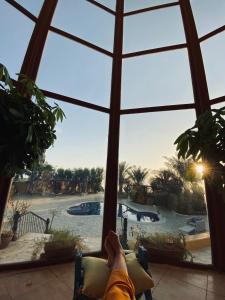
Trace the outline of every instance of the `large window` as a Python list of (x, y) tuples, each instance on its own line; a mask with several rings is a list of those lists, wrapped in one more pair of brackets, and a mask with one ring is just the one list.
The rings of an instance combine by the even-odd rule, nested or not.
[(56, 27), (75, 35), (81, 38), (99, 46), (112, 52), (113, 44), (114, 20), (114, 16), (85, 1), (81, 0), (75, 0), (77, 1), (69, 0), (65, 1), (61, 0), (58, 3), (52, 24)]
[[(125, 17), (124, 22), (124, 46), (123, 52), (125, 53), (166, 46), (177, 44), (185, 42), (185, 38), (179, 6), (173, 7), (155, 10), (156, 11), (150, 11), (140, 14), (133, 15)], [(163, 18), (164, 22), (160, 22)]]
[(114, 12), (116, 8), (116, 0), (110, 0), (112, 1), (104, 0), (98, 0), (98, 4), (99, 3), (113, 10)]
[(175, 50), (177, 51), (172, 51), (148, 55), (140, 56), (133, 58), (124, 59), (123, 64), (122, 97), (122, 108), (144, 107), (193, 102), (193, 95), (190, 74), (190, 70), (188, 62), (188, 58), (186, 50)]
[[(224, 86), (225, 79), (225, 75), (224, 71), (225, 65), (225, 59), (224, 55), (225, 49), (225, 32), (223, 32), (201, 43), (201, 46), (204, 63), (206, 74), (210, 98), (211, 99), (225, 95), (225, 84)], [(225, 19), (224, 22), (225, 24)]]
[(191, 3), (195, 20), (196, 25), (199, 36), (200, 37), (205, 34), (216, 29), (221, 26), (225, 25), (224, 23), (225, 17), (225, 4), (223, 0), (191, 0)]
[[(150, 247), (148, 241), (152, 239), (156, 239), (156, 243), (155, 247), (159, 247), (158, 251), (161, 250), (159, 245), (160, 241), (166, 247), (169, 240), (176, 236), (183, 235), (186, 242), (186, 253), (185, 260), (209, 264), (211, 260), (209, 229), (204, 190), (204, 185), (201, 179), (201, 166), (195, 165), (192, 160), (179, 160), (177, 157), (176, 148), (173, 143), (179, 135), (186, 129), (193, 125), (195, 118), (195, 111), (162, 112), (123, 116), (121, 120), (120, 151), (120, 162), (119, 166), (120, 174), (118, 194), (120, 211), (118, 207), (118, 232), (123, 235), (124, 218), (128, 219), (127, 232), (128, 243), (123, 246), (132, 248), (139, 239), (144, 242), (147, 248)], [(191, 169), (194, 173), (194, 177), (186, 176)], [(198, 239), (206, 240), (202, 244), (198, 242)]]
[(45, 47), (40, 67), (38, 79), (38, 83), (41, 88), (85, 101), (108, 107), (109, 105), (110, 92), (112, 59), (84, 46), (69, 40), (63, 37), (53, 33), (49, 33)]
[(127, 0), (129, 1), (125, 1), (125, 12), (141, 9), (146, 8), (163, 4), (165, 4), (170, 3), (175, 1), (171, 0), (146, 0)]
[[(55, 102), (59, 104), (64, 111), (66, 118), (63, 123), (58, 124), (56, 130), (57, 139), (53, 147), (48, 150), (45, 156), (45, 162), (41, 164), (31, 172), (22, 174), (14, 178), (10, 199), (7, 206), (3, 226), (3, 231), (7, 231), (14, 222), (13, 217), (18, 210), (20, 217), (15, 235), (17, 240), (11, 243), (9, 247), (1, 250), (1, 259), (0, 263), (5, 263), (18, 262), (41, 259), (45, 259), (44, 248), (45, 244), (50, 237), (49, 233), (59, 231), (65, 236), (68, 231), (78, 238), (82, 244), (85, 251), (99, 251), (101, 248), (101, 244), (104, 198), (104, 190), (106, 159), (108, 123), (108, 115), (61, 102)], [(47, 226), (46, 222), (49, 217), (48, 232), (45, 232)], [(53, 104), (53, 99), (48, 101)]]
[(33, 2), (24, 0), (16, 0), (17, 4), (18, 3), (30, 12), (36, 16), (38, 16), (42, 7), (42, 6), (44, 2), (44, 0), (37, 0)]
[[(32, 32), (34, 27), (34, 23), (10, 5), (4, 1), (0, 1), (0, 28), (4, 29), (4, 34), (1, 34), (1, 40), (0, 55), (1, 63), (5, 64), (10, 72), (10, 73), (13, 78), (17, 78), (15, 74), (20, 72), (20, 70)], [(15, 48), (16, 50), (16, 56), (15, 53)]]
[[(85, 251), (101, 251), (106, 168), (115, 168), (116, 164), (110, 161), (106, 167), (107, 155), (116, 143), (108, 143), (120, 134), (119, 147), (119, 174), (118, 187), (107, 182), (114, 193), (118, 189), (117, 220), (104, 220), (113, 228), (116, 222), (123, 246), (133, 249), (136, 242), (154, 235), (159, 238), (163, 236), (167, 244), (171, 244), (172, 236), (179, 236), (179, 241), (186, 241), (184, 259), (191, 261), (190, 252), (194, 262), (211, 264), (211, 254), (209, 230), (204, 185), (201, 179), (204, 172), (204, 165), (196, 165), (192, 160), (178, 160), (174, 143), (179, 134), (193, 125), (196, 118), (195, 106), (193, 94), (199, 95), (198, 84), (191, 85), (197, 68), (190, 68), (188, 52), (180, 8), (183, 1), (165, 0), (124, 0), (125, 5), (123, 33), (119, 31), (122, 27), (121, 14), (114, 13), (117, 0), (100, 0), (96, 2), (83, 0), (58, 0), (52, 19), (49, 23), (44, 49), (35, 43), (44, 39), (43, 31), (36, 30), (31, 41), (36, 46), (29, 48), (26, 66), (33, 61), (33, 54), (41, 56), (36, 83), (49, 96), (54, 97), (65, 113), (66, 117), (62, 123), (57, 124), (55, 145), (46, 152), (44, 160), (32, 170), (18, 174), (14, 178), (10, 196), (5, 211), (2, 230), (14, 234), (13, 240), (6, 249), (0, 249), (0, 263), (21, 262), (31, 260), (45, 259), (44, 247), (48, 240), (53, 237), (55, 231), (60, 231), (65, 240), (67, 233), (75, 235)], [(19, 0), (13, 1), (0, 1), (1, 63), (5, 64), (14, 79), (21, 68), (34, 27), (43, 29), (43, 19), (38, 19), (44, 0), (31, 1)], [(225, 42), (225, 35), (223, 31), (209, 38), (201, 37), (220, 26), (224, 25), (225, 8), (223, 0), (190, 0), (198, 34), (205, 68), (210, 99), (224, 96)], [(121, 92), (121, 107), (110, 107), (110, 102)], [(113, 122), (119, 118), (120, 112), (120, 128), (116, 128), (116, 132), (109, 131), (109, 124), (114, 126)], [(115, 21), (116, 17), (119, 24), (116, 42), (113, 46)], [(121, 90), (117, 90), (120, 85), (120, 57), (122, 62), (122, 77)], [(120, 43), (123, 36), (123, 52), (120, 56)], [(112, 63), (116, 74), (112, 77)], [(190, 178), (190, 167), (195, 174)], [(55, 100), (48, 98), (49, 103), (53, 104)], [(222, 107), (223, 102), (212, 107)], [(36, 73), (31, 64), (30, 72)], [(216, 220), (210, 220), (213, 227)], [(132, 10), (145, 10), (136, 13)], [(34, 17), (29, 14), (23, 8), (27, 9)]]

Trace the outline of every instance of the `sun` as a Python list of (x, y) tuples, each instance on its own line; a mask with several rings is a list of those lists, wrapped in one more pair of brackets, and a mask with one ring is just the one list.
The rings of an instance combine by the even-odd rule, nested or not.
[(196, 164), (195, 167), (196, 173), (202, 176), (205, 172), (205, 166), (202, 164)]

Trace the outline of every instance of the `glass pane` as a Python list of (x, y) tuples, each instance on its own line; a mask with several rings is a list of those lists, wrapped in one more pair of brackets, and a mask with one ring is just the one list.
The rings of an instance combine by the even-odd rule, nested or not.
[[(62, 102), (54, 101), (60, 105), (66, 115), (66, 119), (62, 123), (58, 123), (56, 131), (58, 138), (53, 147), (46, 153), (46, 160), (50, 163), (59, 167), (71, 168), (71, 164), (78, 167), (87, 167), (91, 166), (96, 167), (100, 166), (105, 167), (108, 131), (108, 114), (103, 113)], [(63, 152), (63, 158), (61, 157)]]
[(197, 28), (198, 34), (200, 37), (205, 34), (221, 26), (225, 25), (225, 2), (222, 0), (191, 0), (191, 3), (195, 20)]
[(219, 109), (223, 107), (225, 107), (225, 101), (223, 102), (222, 102), (215, 104), (211, 104), (211, 109)]
[(174, 2), (173, 0), (125, 0), (125, 12), (129, 11), (136, 10), (153, 6), (169, 3)]
[[(20, 211), (20, 218), (16, 232), (17, 240), (10, 243), (8, 247), (1, 250), (1, 263), (35, 260), (39, 259), (50, 260), (64, 259), (68, 252), (61, 250), (57, 250), (63, 240), (64, 245), (70, 244), (71, 238), (68, 233), (77, 237), (76, 242), (82, 243), (84, 251), (100, 250), (101, 246), (102, 224), (103, 218), (104, 182), (107, 147), (108, 125), (108, 115), (61, 102), (57, 102), (65, 112), (67, 118), (61, 123), (57, 124), (56, 131), (57, 139), (53, 147), (48, 150), (45, 157), (45, 162), (28, 174), (15, 178), (12, 189), (13, 197), (9, 202), (5, 214), (3, 231), (9, 230), (15, 210)], [(48, 244), (50, 233), (59, 244)], [(48, 233), (44, 232), (46, 228), (46, 221), (49, 217)]]
[[(183, 253), (178, 253), (174, 259), (180, 260), (184, 259), (191, 260), (189, 254), (186, 259), (184, 254), (189, 250), (192, 254), (195, 262), (199, 262), (208, 264), (211, 263), (211, 253), (209, 231), (204, 192), (204, 186), (201, 180), (200, 174), (196, 172), (195, 182), (184, 175), (190, 162), (186, 161), (179, 161), (176, 156), (176, 151), (174, 142), (179, 135), (194, 124), (195, 118), (195, 112), (191, 110), (186, 111), (164, 112), (135, 115), (126, 116), (122, 116), (121, 121), (120, 146), (119, 159), (120, 157), (120, 170), (124, 170), (124, 161), (126, 172), (120, 172), (122, 180), (119, 180), (119, 201), (117, 231), (122, 234), (123, 230), (124, 217), (128, 220), (127, 233), (127, 242), (123, 245), (132, 249), (137, 241), (141, 242), (150, 251), (152, 246), (149, 237), (154, 239), (158, 254), (150, 252), (150, 261), (154, 259), (162, 262), (166, 255), (170, 255), (168, 241), (172, 244), (171, 248), (178, 250), (180, 242), (183, 248)], [(186, 245), (186, 249), (180, 239), (176, 242), (175, 239), (181, 233), (185, 235)], [(204, 239), (205, 244), (198, 243), (200, 238)], [(160, 246), (160, 241), (164, 244)], [(163, 262), (169, 262), (169, 260)]]
[(44, 0), (37, 0), (33, 1), (23, 0), (16, 0), (16, 2), (17, 2), (26, 9), (34, 15), (37, 16), (39, 15), (41, 9), (44, 2)]
[(193, 102), (193, 97), (188, 56), (186, 50), (177, 50), (158, 54), (146, 55), (134, 58), (124, 59), (123, 63), (122, 86), (122, 108), (144, 107)]
[(184, 43), (185, 39), (182, 20), (181, 18), (180, 7), (172, 7), (170, 8), (166, 8), (135, 15), (128, 16), (125, 18), (124, 29), (124, 47), (123, 52), (125, 53), (154, 48), (175, 44)]
[(65, 1), (59, 0), (53, 19), (53, 25), (63, 30), (73, 34), (79, 37), (97, 45), (105, 49), (112, 51), (113, 47), (114, 25), (114, 16), (108, 13), (92, 4), (82, 0), (75, 0), (77, 1), (69, 0)]
[(224, 57), (225, 49), (225, 31), (205, 41), (201, 44), (202, 53), (204, 62), (208, 85), (209, 92), (210, 96), (210, 99), (225, 95), (225, 84), (224, 86), (225, 78), (225, 55)]
[(105, 6), (115, 11), (116, 7), (116, 0), (109, 0), (111, 1), (107, 0), (96, 0), (96, 2), (97, 2), (104, 5)]
[(34, 23), (13, 7), (4, 1), (0, 1), (0, 20), (1, 36), (1, 40), (0, 55), (1, 63), (5, 64), (13, 78), (16, 78), (15, 73), (19, 73), (29, 41), (34, 27)]
[(105, 106), (109, 106), (111, 79), (111, 70), (112, 62), (111, 58), (72, 41), (55, 34), (51, 33), (48, 36), (43, 55), (38, 76), (38, 83), (41, 88), (45, 89), (68, 96), (74, 97), (86, 101)]

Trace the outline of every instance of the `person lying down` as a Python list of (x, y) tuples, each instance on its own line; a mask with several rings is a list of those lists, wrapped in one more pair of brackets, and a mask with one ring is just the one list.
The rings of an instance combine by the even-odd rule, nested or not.
[(108, 257), (108, 264), (111, 269), (111, 273), (109, 279), (104, 295), (103, 300), (131, 300), (135, 299), (135, 293), (134, 286), (128, 274), (127, 267), (125, 259), (125, 254), (121, 245), (119, 239), (118, 235), (114, 232), (110, 231), (107, 236), (105, 240), (105, 244), (104, 244)]

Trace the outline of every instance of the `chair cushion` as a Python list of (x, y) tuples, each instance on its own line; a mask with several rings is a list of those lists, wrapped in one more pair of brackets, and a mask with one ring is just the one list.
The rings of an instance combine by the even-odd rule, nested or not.
[(136, 295), (143, 292), (148, 289), (151, 289), (154, 285), (154, 283), (151, 277), (150, 276), (143, 268), (136, 257), (135, 253), (131, 253), (127, 255), (126, 256), (126, 262), (128, 270), (128, 273), (134, 285), (135, 289), (135, 293)]
[[(85, 257), (82, 259), (82, 263), (84, 270), (84, 280), (82, 292), (85, 295), (89, 297), (98, 299), (103, 297), (104, 293), (110, 274), (110, 270), (107, 264), (107, 260), (99, 258), (89, 257)], [(135, 289), (135, 294), (141, 293), (148, 289), (152, 288), (154, 285), (152, 278), (145, 271), (139, 263), (136, 257), (135, 253), (131, 253), (126, 256), (126, 261), (129, 275), (134, 285)]]
[(98, 299), (103, 297), (104, 293), (108, 280), (110, 274), (110, 270), (105, 259), (98, 258), (92, 257), (83, 257), (82, 259), (82, 263), (84, 270), (84, 279), (82, 291), (83, 294), (89, 297)]

